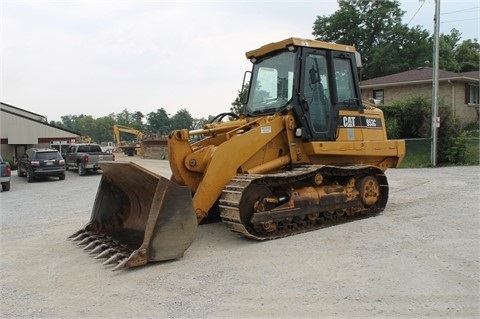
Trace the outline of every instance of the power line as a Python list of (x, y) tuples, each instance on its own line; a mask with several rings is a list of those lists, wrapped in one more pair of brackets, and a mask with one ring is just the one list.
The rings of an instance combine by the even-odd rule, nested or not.
[(423, 6), (425, 3), (425, 1), (423, 1), (419, 8), (417, 10), (407, 24), (407, 26), (409, 25), (411, 21), (412, 21)]
[(474, 7), (472, 8), (459, 10), (443, 13), (440, 14), (443, 15), (458, 13), (461, 12), (468, 11), (480, 8), (480, 7)]
[(454, 20), (446, 21), (442, 21), (439, 23), (446, 23), (461, 22), (465, 21), (476, 20), (478, 21), (478, 18), (471, 18), (469, 19)]

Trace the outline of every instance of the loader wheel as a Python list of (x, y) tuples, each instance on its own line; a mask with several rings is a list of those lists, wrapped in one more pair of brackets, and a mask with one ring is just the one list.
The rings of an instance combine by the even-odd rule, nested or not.
[(248, 229), (252, 230), (253, 226), (250, 221), (253, 214), (255, 210), (264, 211), (269, 209), (265, 207), (259, 207), (259, 201), (266, 197), (271, 197), (272, 193), (268, 187), (260, 185), (251, 185), (245, 189), (244, 193), (239, 204), (240, 218), (243, 225)]
[(359, 190), (359, 195), (361, 200), (363, 204), (367, 206), (371, 206), (378, 202), (380, 198), (380, 187), (378, 181), (375, 177), (371, 176), (367, 176), (362, 178), (358, 186)]

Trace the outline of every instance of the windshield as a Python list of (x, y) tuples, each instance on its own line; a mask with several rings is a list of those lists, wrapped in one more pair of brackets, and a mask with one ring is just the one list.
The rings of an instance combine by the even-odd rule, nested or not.
[(267, 58), (254, 65), (252, 76), (248, 102), (246, 108), (246, 113), (252, 115), (264, 114), (277, 112), (284, 108), (292, 97), (293, 87), (294, 73), (295, 53), (287, 51)]

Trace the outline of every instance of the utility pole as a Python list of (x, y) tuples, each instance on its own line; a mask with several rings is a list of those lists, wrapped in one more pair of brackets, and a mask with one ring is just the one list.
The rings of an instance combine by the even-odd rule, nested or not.
[(438, 117), (438, 112), (439, 70), (439, 40), (440, 18), (440, 0), (435, 0), (435, 7), (434, 30), (434, 45), (433, 68), (433, 75), (432, 80), (433, 84), (432, 95), (432, 111), (431, 134), (431, 162), (432, 166), (436, 167), (437, 147), (437, 129), (440, 125), (440, 120)]

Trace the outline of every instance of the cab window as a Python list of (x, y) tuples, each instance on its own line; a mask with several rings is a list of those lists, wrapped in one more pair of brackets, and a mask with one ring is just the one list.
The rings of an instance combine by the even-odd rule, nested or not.
[(335, 77), (336, 85), (337, 89), (338, 103), (351, 103), (351, 101), (357, 99), (357, 96), (355, 90), (355, 85), (351, 65), (351, 60), (347, 59), (334, 58)]
[(305, 99), (308, 104), (312, 126), (315, 132), (324, 132), (328, 130), (328, 125), (330, 117), (330, 92), (327, 75), (327, 64), (325, 56), (313, 53), (306, 55), (304, 79), (304, 93)]

